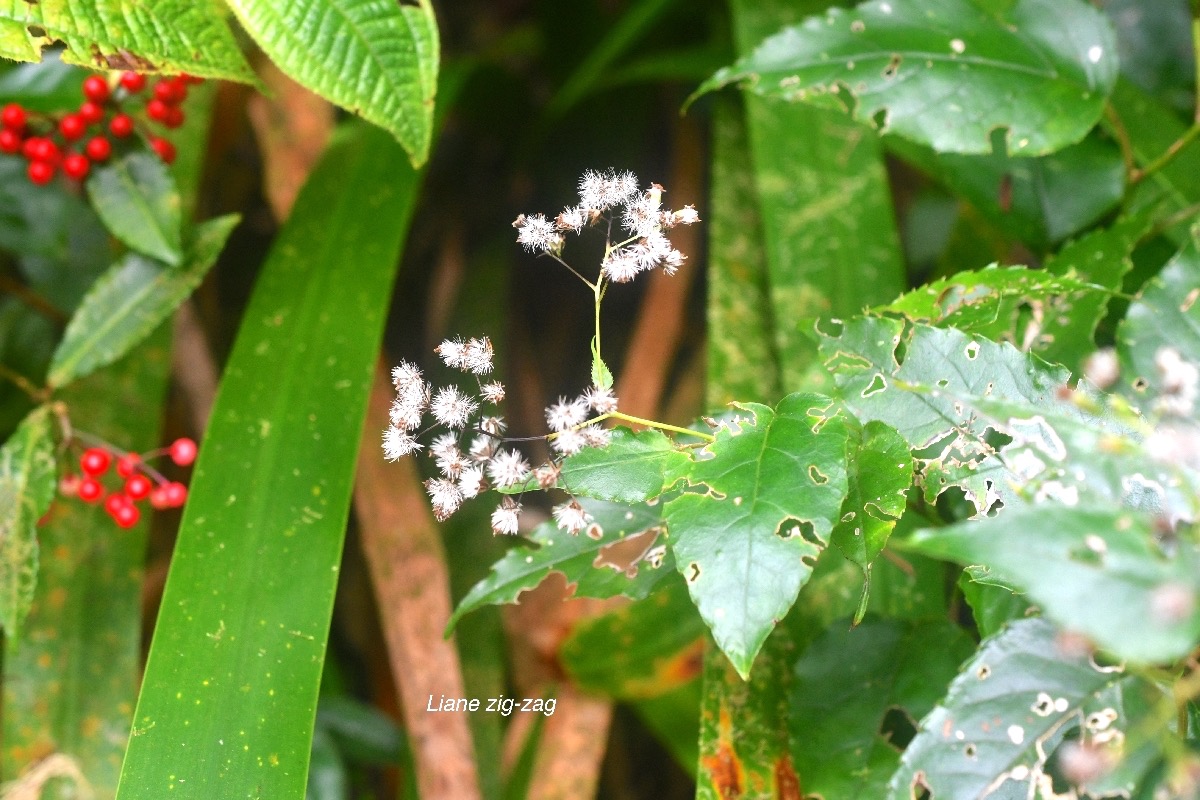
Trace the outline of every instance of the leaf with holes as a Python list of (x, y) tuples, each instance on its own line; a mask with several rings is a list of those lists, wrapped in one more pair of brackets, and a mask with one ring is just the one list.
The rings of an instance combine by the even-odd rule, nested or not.
[(622, 503), (638, 503), (658, 497), (662, 493), (667, 475), (677, 473), (690, 459), (673, 441), (658, 430), (650, 429), (636, 433), (626, 428), (616, 428), (612, 430), (610, 444), (602, 448), (586, 448), (564, 460), (560, 474), (560, 484), (574, 494)]
[(827, 544), (847, 491), (846, 458), (848, 439), (847, 424), (828, 397), (798, 392), (783, 399), (775, 410), (755, 403), (736, 406), (750, 417), (720, 426), (716, 441), (705, 448), (682, 475), (690, 489), (667, 503), (663, 514), (670, 532), (670, 544), (693, 599), (718, 644), (744, 679), (768, 634), (794, 603), (800, 588), (812, 574), (812, 564)]
[[(919, 732), (902, 756), (901, 765), (889, 783), (887, 800), (905, 800), (916, 795), (918, 787), (924, 787), (933, 798), (1032, 797), (1051, 783), (1046, 764), (1072, 722), (1081, 720), (1083, 710), (1125, 677), (1121, 669), (1098, 666), (1084, 649), (1072, 645), (1053, 624), (1040, 618), (1016, 621), (985, 642), (952, 683), (944, 700), (921, 721)], [(1093, 726), (1119, 730), (1128, 726), (1128, 720), (1107, 717)]]
[(992, 518), (917, 532), (906, 545), (924, 554), (961, 563), (987, 565), (998, 578), (1016, 588), (1043, 607), (1047, 615), (1063, 626), (1083, 633), (1120, 658), (1142, 663), (1168, 662), (1189, 653), (1200, 635), (1200, 548), (1183, 538), (1167, 553), (1158, 541), (1153, 521), (1146, 515), (1124, 510), (1043, 503), (1037, 506), (1006, 510)]
[(877, 420), (867, 423), (858, 434), (850, 453), (850, 471), (847, 496), (839, 520), (832, 533), (832, 540), (844, 556), (866, 570), (883, 549), (906, 505), (906, 493), (912, 483), (914, 462), (907, 443), (899, 433), (884, 423)]
[(974, 644), (962, 628), (945, 620), (917, 622), (872, 618), (855, 627), (845, 618), (835, 622), (806, 649), (796, 664), (791, 688), (789, 725), (792, 751), (804, 792), (828, 798), (879, 798), (899, 763), (900, 753), (917, 720), (932, 710), (963, 662), (974, 650)]
[(66, 45), (61, 61), (99, 69), (123, 69), (177, 73), (184, 72), (204, 77), (255, 83), (254, 77), (217, 3), (182, 0), (156, 0), (150, 3), (133, 0), (110, 0), (106, 2), (72, 2), (68, 0), (42, 0), (32, 3), (19, 0), (0, 4), (0, 56), (20, 61), (38, 61), (43, 47), (59, 41)]
[(577, 596), (604, 598), (621, 595), (636, 598), (644, 597), (671, 569), (665, 549), (657, 544), (662, 506), (630, 506), (584, 498), (581, 503), (593, 519), (593, 524), (582, 533), (573, 535), (557, 528), (553, 522), (542, 523), (529, 536), (530, 543), (514, 547), (493, 565), (491, 573), (473, 587), (459, 603), (447, 625), (447, 632), (452, 631), (460, 618), (482, 605), (516, 603), (523, 592), (534, 588), (553, 572), (560, 573), (573, 585)]
[(36, 525), (49, 508), (56, 488), (56, 466), (51, 429), (51, 412), (47, 406), (40, 406), (29, 414), (0, 450), (0, 588), (0, 619), (8, 644), (19, 640), (19, 628), (30, 608), (36, 584), (38, 557)]
[(229, 234), (240, 219), (236, 214), (205, 222), (196, 228), (194, 240), (188, 248), (184, 262), (178, 267), (168, 267), (143, 255), (131, 253), (115, 265), (99, 279), (82, 301), (52, 359), (46, 383), (53, 387), (62, 386), (116, 360), (151, 333), (155, 327), (185, 300), (215, 262)]
[(1155, 399), (1155, 405), (1165, 410), (1187, 405), (1184, 390), (1163, 397), (1165, 378), (1156, 362), (1163, 347), (1173, 350), (1186, 361), (1200, 366), (1200, 298), (1200, 229), (1193, 229), (1193, 237), (1161, 271), (1158, 275), (1147, 283), (1132, 303), (1118, 330), (1118, 350), (1121, 359), (1122, 373), (1121, 384), (1141, 402), (1148, 393)]
[(336, 104), (389, 131), (407, 151), (414, 166), (420, 166), (427, 159), (431, 141), (439, 55), (437, 26), (430, 0), (418, 0), (418, 5), (402, 2), (375, 2), (371, 0), (303, 0), (283, 4), (274, 0), (229, 0), (229, 4), (248, 33), (277, 65), (300, 84)]
[(113, 235), (135, 250), (175, 267), (182, 259), (181, 202), (170, 172), (161, 159), (144, 152), (132, 152), (122, 158), (96, 166), (86, 182), (88, 196), (97, 213)]
[(1008, 152), (1024, 155), (1045, 154), (1080, 140), (1098, 122), (1118, 72), (1115, 34), (1101, 13), (1081, 0), (1015, 0), (987, 8), (971, 0), (926, 0), (920, 3), (874, 0), (849, 11), (835, 8), (767, 38), (754, 52), (709, 78), (697, 91), (698, 95), (736, 82), (756, 94), (836, 108), (849, 107), (856, 118), (876, 122), (885, 130), (945, 152), (991, 153), (993, 132), (1004, 128)]
[(841, 391), (842, 399), (862, 422), (880, 420), (898, 430), (922, 462), (921, 478), (927, 499), (933, 500), (950, 486), (959, 486), (981, 514), (999, 499), (1008, 504), (1019, 500), (1009, 484), (1009, 473), (996, 456), (993, 429), (974, 412), (972, 398), (993, 398), (1023, 402), (1033, 409), (1053, 406), (1056, 389), (1066, 383), (1069, 374), (1011, 346), (952, 329), (933, 328), (923, 325), (907, 325), (901, 320), (865, 317), (846, 322), (837, 335), (823, 335), (820, 347), (824, 362)]

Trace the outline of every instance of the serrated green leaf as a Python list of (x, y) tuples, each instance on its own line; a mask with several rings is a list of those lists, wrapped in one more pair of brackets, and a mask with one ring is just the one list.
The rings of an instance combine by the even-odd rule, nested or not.
[(990, 577), (990, 570), (980, 565), (969, 565), (959, 578), (958, 584), (964, 599), (970, 608), (976, 628), (982, 638), (987, 638), (999, 632), (1006, 624), (1029, 616), (1034, 607), (1032, 601)]
[(427, 159), (431, 141), (439, 55), (437, 23), (429, 0), (418, 0), (418, 6), (402, 3), (380, 3), (373, 0), (305, 0), (281, 4), (272, 0), (227, 0), (246, 30), (279, 67), (303, 86), (392, 133), (409, 154), (413, 166), (420, 166)]
[[(523, 544), (513, 548), (494, 564), (489, 575), (474, 586), (460, 602), (447, 624), (447, 632), (452, 631), (458, 620), (471, 611), (484, 605), (516, 602), (524, 591), (532, 589), (553, 572), (561, 573), (579, 596), (604, 598), (622, 595), (637, 598), (644, 597), (671, 569), (670, 561), (654, 559), (657, 563), (644, 560), (657, 541), (661, 522), (662, 506), (631, 506), (584, 498), (580, 502), (594, 520), (594, 526), (583, 533), (572, 535), (557, 528), (553, 522), (542, 523), (528, 537), (534, 548)], [(631, 539), (645, 533), (646, 539), (639, 544), (639, 552), (631, 553), (632, 562), (626, 570), (612, 565), (595, 566), (603, 551), (618, 542)]]
[(1159, 274), (1145, 285), (1131, 304), (1125, 318), (1118, 328), (1117, 340), (1122, 369), (1121, 383), (1139, 401), (1146, 397), (1159, 397), (1163, 387), (1163, 376), (1156, 365), (1156, 357), (1162, 348), (1174, 349), (1185, 361), (1200, 365), (1200, 288), (1200, 229), (1194, 229), (1192, 241), (1164, 266)]
[(1082, 139), (1099, 119), (1118, 72), (1116, 37), (1101, 13), (1080, 0), (1017, 0), (989, 10), (970, 0), (927, 0), (921, 4), (872, 0), (849, 12), (837, 8), (767, 38), (753, 53), (714, 75), (699, 88), (699, 94), (736, 82), (756, 94), (836, 108), (850, 106), (856, 119), (868, 121), (881, 117), (883, 129), (947, 152), (990, 153), (993, 131), (1006, 128), (1007, 151), (1028, 156), (1047, 153)]
[(753, 403), (738, 406), (749, 418), (719, 427), (716, 441), (705, 448), (682, 476), (691, 489), (666, 503), (664, 516), (670, 531), (670, 545), (693, 599), (718, 644), (744, 679), (768, 634), (793, 604), (800, 588), (812, 573), (812, 564), (826, 545), (847, 491), (846, 458), (848, 432), (844, 419), (831, 409), (832, 401), (819, 395), (798, 392), (783, 399), (776, 409)]
[(574, 494), (621, 503), (632, 504), (654, 499), (662, 493), (668, 474), (676, 474), (690, 459), (673, 441), (658, 430), (649, 429), (638, 432), (619, 427), (612, 430), (611, 443), (603, 448), (589, 447), (563, 460), (559, 484)]
[[(338, 131), (304, 187), (259, 276), (225, 372), (194, 474), (150, 650), (117, 795), (120, 800), (156, 800), (166, 793), (181, 799), (258, 795), (279, 800), (299, 800), (305, 793), (314, 719), (363, 419), (399, 254), (421, 181), (398, 145), (383, 132), (356, 123)], [(217, 766), (196, 771), (197, 763)]]
[(20, 61), (37, 61), (44, 46), (60, 40), (67, 46), (60, 57), (64, 62), (99, 69), (125, 69), (174, 73), (184, 72), (204, 77), (255, 83), (255, 78), (221, 12), (221, 5), (207, 0), (157, 0), (151, 4), (132, 0), (113, 0), (103, 3), (79, 3), (68, 0), (42, 0), (36, 3), (11, 0), (0, 4), (0, 56)]
[(0, 450), (0, 623), (8, 641), (19, 641), (21, 625), (31, 606), (37, 580), (38, 558), (37, 522), (50, 506), (57, 485), (56, 464), (51, 429), (52, 414), (48, 406), (40, 406), (29, 414)]
[(96, 282), (73, 317), (52, 360), (46, 383), (53, 387), (62, 386), (116, 360), (138, 343), (189, 296), (216, 260), (229, 234), (241, 218), (237, 215), (229, 215), (204, 223), (196, 228), (195, 239), (189, 247), (183, 265), (173, 268), (132, 252), (116, 264)]
[(914, 462), (907, 443), (899, 433), (886, 424), (876, 420), (865, 424), (851, 450), (848, 491), (841, 515), (831, 534), (831, 539), (845, 557), (867, 570), (886, 544), (887, 540), (906, 507), (906, 492), (912, 483)]
[[(1010, 475), (987, 440), (989, 422), (979, 419), (971, 402), (973, 398), (993, 398), (1020, 401), (1034, 408), (1052, 406), (1056, 390), (1067, 382), (1069, 374), (1011, 346), (954, 330), (906, 324), (899, 320), (864, 317), (846, 322), (837, 335), (822, 335), (821, 353), (840, 390), (842, 399), (862, 422), (880, 420), (898, 430), (923, 463), (921, 473), (927, 499), (932, 500), (951, 485), (960, 487), (979, 513), (985, 513), (997, 499), (1014, 503), (1019, 499), (1009, 483)], [(903, 362), (896, 361), (902, 351)]]
[(161, 159), (146, 152), (136, 151), (96, 167), (91, 173), (86, 183), (88, 196), (97, 213), (113, 235), (134, 250), (176, 267), (183, 257), (180, 199), (170, 172)]
[(585, 691), (621, 699), (644, 699), (663, 695), (700, 676), (705, 628), (691, 601), (684, 583), (675, 575), (648, 597), (603, 615), (586, 620), (575, 627), (559, 649), (559, 659), (575, 684)]
[(921, 553), (966, 564), (986, 564), (1001, 580), (1022, 591), (1060, 625), (1083, 633), (1120, 658), (1142, 663), (1169, 661), (1187, 654), (1200, 636), (1200, 550), (1182, 540), (1168, 556), (1156, 542), (1151, 518), (1124, 510), (1094, 509), (1043, 502), (1036, 507), (1007, 509), (992, 518), (919, 531), (905, 544)]
[(974, 650), (974, 644), (962, 629), (947, 621), (908, 622), (899, 620), (871, 618), (854, 627), (845, 618), (834, 623), (806, 649), (795, 665), (795, 679), (791, 690), (789, 723), (792, 752), (804, 792), (829, 798), (880, 798), (888, 781), (898, 765), (903, 743), (890, 741), (884, 729), (887, 715), (902, 714), (914, 724), (933, 708), (962, 663)]
[(926, 786), (933, 798), (1033, 797), (1047, 774), (1047, 759), (1067, 723), (1078, 716), (1085, 705), (1125, 677), (1122, 669), (1097, 666), (1088, 653), (1063, 645), (1058, 628), (1044, 619), (1018, 620), (987, 641), (953, 681), (944, 700), (921, 723), (919, 732), (904, 753), (901, 765), (889, 784), (887, 800), (908, 800), (916, 786)]

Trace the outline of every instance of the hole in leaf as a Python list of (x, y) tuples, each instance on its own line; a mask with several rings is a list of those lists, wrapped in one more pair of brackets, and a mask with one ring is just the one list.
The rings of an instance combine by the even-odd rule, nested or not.
[(972, 516), (978, 511), (973, 503), (969, 500), (965, 491), (960, 486), (949, 486), (937, 496), (936, 507), (944, 519), (951, 520), (961, 520)]
[(46, 37), (47, 34), (45, 29), (39, 26), (34, 25), (30, 25), (26, 27), (28, 32), (32, 37), (39, 38)]
[(970, 759), (974, 759), (977, 755), (977, 746), (972, 743), (968, 743), (964, 748), (964, 755)]
[(965, 347), (965, 354), (969, 360), (973, 360), (977, 358), (979, 351), (979, 346), (977, 342), (972, 342)]
[(887, 388), (887, 383), (881, 374), (876, 373), (869, 384), (859, 395), (864, 398), (883, 391)]
[[(844, 324), (842, 320), (838, 318), (818, 318), (814, 324), (814, 329), (818, 335), (834, 338), (840, 337), (844, 330)], [(823, 329), (828, 327), (828, 331)]]
[(915, 736), (917, 732), (916, 723), (904, 708), (893, 706), (887, 710), (881, 722), (879, 734), (884, 740), (901, 751), (905, 749)]
[(936, 381), (936, 385), (940, 388), (945, 388), (949, 385), (949, 381), (946, 379), (940, 379)]
[(821, 472), (816, 465), (810, 465), (808, 472), (810, 480), (817, 485), (823, 485), (828, 483), (828, 477)]
[(1014, 438), (1007, 434), (999, 431), (991, 427), (987, 427), (983, 433), (982, 437), (985, 443), (994, 450), (999, 450), (1013, 442)]
[(883, 70), (882, 75), (884, 78), (889, 80), (895, 78), (902, 60), (901, 54), (893, 53), (888, 64)]
[(872, 119), (873, 124), (879, 133), (886, 133), (890, 125), (890, 117), (889, 110), (885, 108), (881, 108), (873, 114)]
[(689, 564), (686, 580), (690, 583), (694, 583), (700, 577), (700, 569), (697, 563), (693, 562)]
[(922, 771), (918, 771), (914, 776), (910, 788), (910, 797), (914, 800), (933, 800), (933, 795), (931, 789), (926, 782), (925, 776)]
[(1143, 377), (1137, 377), (1132, 383), (1132, 388), (1139, 392), (1145, 391), (1148, 386), (1148, 381)]
[(940, 458), (945, 452), (957, 439), (959, 434), (952, 430), (939, 435), (931, 440), (924, 446), (913, 451), (913, 456), (918, 459), (923, 460), (935, 460)]

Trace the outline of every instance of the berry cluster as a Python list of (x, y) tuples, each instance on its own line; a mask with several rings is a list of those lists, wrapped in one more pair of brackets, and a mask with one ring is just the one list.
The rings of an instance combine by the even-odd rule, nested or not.
[[(79, 464), (81, 475), (71, 475), (63, 480), (60, 488), (63, 494), (77, 496), (85, 502), (94, 504), (102, 502), (106, 511), (120, 528), (130, 528), (140, 520), (140, 513), (137, 502), (147, 499), (154, 509), (180, 508), (187, 499), (187, 488), (181, 483), (167, 480), (160, 474), (145, 464), (144, 458), (166, 455), (178, 466), (189, 466), (196, 458), (197, 444), (191, 438), (179, 438), (166, 448), (142, 455), (135, 453), (119, 453), (107, 447), (90, 447), (82, 454)], [(115, 463), (115, 473), (121, 481), (120, 488), (109, 491), (101, 480)]]
[[(90, 75), (83, 80), (82, 87), (85, 100), (77, 110), (59, 116), (34, 113), (14, 102), (0, 109), (0, 152), (23, 156), (28, 162), (27, 177), (36, 186), (50, 183), (60, 169), (71, 180), (82, 181), (88, 174), (92, 164), (107, 161), (113, 153), (113, 139), (122, 140), (132, 137), (139, 125), (126, 109), (132, 99), (141, 95), (147, 87), (146, 75), (124, 71), (114, 85), (101, 75)], [(142, 109), (147, 119), (169, 129), (178, 128), (185, 120), (182, 104), (187, 97), (189, 85), (202, 79), (181, 75), (156, 80)], [(150, 146), (165, 163), (172, 163), (177, 152), (171, 142), (144, 129)]]

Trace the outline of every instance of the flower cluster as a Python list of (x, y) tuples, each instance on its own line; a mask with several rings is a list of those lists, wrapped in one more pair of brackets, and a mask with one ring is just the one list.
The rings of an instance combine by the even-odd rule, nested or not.
[[(453, 384), (434, 389), (416, 365), (402, 361), (391, 373), (396, 395), (390, 408), (390, 426), (383, 432), (383, 453), (390, 462), (425, 449), (419, 438), (427, 434), (433, 435), (427, 449), (440, 474), (424, 482), (436, 518), (443, 522), (469, 500), (491, 488), (508, 489), (513, 487), (549, 489), (558, 486), (560, 463), (551, 461), (534, 470), (525, 456), (505, 438), (506, 422), (494, 409), (504, 400), (505, 388), (499, 381), (484, 382), (481, 378), (493, 370), (493, 346), (486, 337), (467, 339), (447, 339), (435, 350), (447, 365), (476, 377), (477, 391), (470, 393)], [(585, 447), (608, 444), (610, 433), (588, 419), (591, 412), (603, 414), (616, 410), (617, 400), (611, 389), (593, 388), (573, 400), (562, 398), (545, 412), (552, 434), (548, 437), (555, 451), (563, 456), (573, 454)], [(505, 496), (491, 517), (493, 531), (498, 534), (517, 534), (522, 505), (514, 496)], [(575, 534), (592, 521), (573, 497), (552, 512), (559, 526)], [(434, 420), (428, 428), (422, 429), (427, 415)]]
[(588, 170), (579, 181), (579, 205), (565, 208), (553, 221), (542, 214), (520, 215), (512, 224), (518, 231), (517, 241), (530, 251), (560, 256), (564, 247), (566, 232), (580, 233), (583, 229), (604, 220), (608, 223), (610, 235), (612, 224), (616, 218), (629, 237), (617, 243), (610, 242), (601, 264), (601, 277), (618, 283), (628, 282), (641, 272), (660, 267), (668, 274), (674, 274), (687, 258), (672, 245), (664, 232), (678, 225), (691, 225), (699, 220), (695, 207), (688, 205), (676, 211), (661, 208), (662, 187), (653, 183), (645, 192), (639, 189), (638, 179), (632, 173), (609, 170), (602, 173)]

